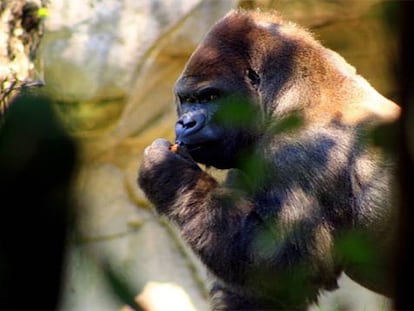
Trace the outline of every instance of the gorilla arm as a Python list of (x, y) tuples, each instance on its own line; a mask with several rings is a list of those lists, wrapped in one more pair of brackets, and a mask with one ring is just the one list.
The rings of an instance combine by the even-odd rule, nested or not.
[[(227, 182), (221, 185), (189, 159), (181, 155), (169, 151), (170, 142), (159, 139), (146, 149), (144, 158), (140, 168), (138, 182), (159, 213), (164, 215), (177, 224), (183, 237), (214, 275), (227, 284), (220, 295), (235, 296), (233, 300), (221, 297), (219, 303), (226, 303), (226, 310), (236, 309), (241, 303), (252, 308), (274, 307), (283, 308), (302, 308), (310, 302), (315, 301), (319, 290), (335, 288), (339, 269), (334, 265), (332, 255), (332, 238), (328, 224), (323, 222), (317, 201), (296, 187), (284, 191), (282, 185), (274, 185), (273, 191), (259, 190), (256, 195), (260, 198), (260, 208), (252, 203), (252, 193), (236, 188), (233, 184), (243, 184), (238, 175), (229, 176)], [(287, 152), (297, 155), (296, 160), (309, 153), (309, 149), (298, 155), (301, 150), (291, 146)], [(280, 206), (268, 205), (267, 199), (272, 202), (278, 201)], [(295, 162), (297, 166), (306, 165), (308, 158), (301, 163)], [(295, 296), (287, 294), (295, 287)], [(274, 197), (266, 198), (267, 193), (272, 193)], [(287, 154), (281, 154), (280, 161)]]
[(145, 150), (145, 155), (139, 172), (138, 183), (144, 191), (149, 199), (155, 206), (158, 213), (166, 216), (178, 225), (184, 238), (191, 246), (193, 250), (213, 272), (229, 282), (240, 283), (243, 277), (243, 257), (246, 257), (242, 233), (247, 216), (252, 209), (252, 205), (243, 195), (240, 191), (220, 186), (215, 179), (200, 169), (195, 162), (169, 150), (170, 144), (167, 140), (159, 139)]

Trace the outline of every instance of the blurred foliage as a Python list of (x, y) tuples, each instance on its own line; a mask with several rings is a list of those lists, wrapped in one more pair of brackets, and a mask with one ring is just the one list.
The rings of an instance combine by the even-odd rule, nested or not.
[(246, 99), (242, 97), (237, 95), (233, 95), (225, 98), (218, 103), (218, 109), (214, 116), (215, 122), (222, 125), (227, 126), (249, 128), (256, 126), (260, 124), (259, 113), (257, 107)]
[[(364, 232), (360, 232), (356, 230), (348, 230), (341, 235), (338, 239), (336, 245), (336, 251), (338, 255), (342, 258), (346, 258), (346, 261), (355, 264), (363, 266), (369, 269), (371, 264), (375, 258), (374, 244), (369, 240), (367, 236)], [(370, 271), (365, 271), (368, 273)]]
[(138, 291), (133, 289), (125, 276), (121, 274), (120, 269), (118, 268), (114, 268), (112, 264), (107, 261), (103, 261), (101, 264), (101, 267), (106, 280), (116, 297), (123, 303), (127, 305), (131, 308), (136, 311), (142, 311), (143, 309), (139, 306), (135, 300), (135, 296)]
[(412, 39), (414, 36), (414, 21), (413, 17), (414, 5), (413, 1), (404, 1), (400, 3), (399, 25), (401, 25), (400, 32), (400, 43), (399, 66), (396, 74), (400, 89), (400, 94), (399, 99), (403, 111), (399, 126), (399, 188), (398, 197), (400, 205), (399, 214), (399, 222), (397, 238), (395, 279), (396, 283), (394, 306), (395, 310), (409, 310), (414, 309), (414, 301), (412, 293), (412, 283), (414, 276), (414, 270), (413, 266), (414, 256), (414, 228), (412, 224), (414, 217), (414, 194), (413, 190), (414, 178), (414, 66), (414, 60), (412, 56), (414, 52), (414, 48)]
[(241, 184), (250, 186), (247, 190), (253, 193), (258, 190), (265, 186), (268, 178), (273, 175), (269, 171), (269, 167), (273, 167), (268, 164), (264, 158), (259, 154), (253, 153), (255, 154), (246, 153), (240, 158), (239, 163), (240, 168), (248, 177), (249, 184), (244, 183)]
[[(279, 134), (287, 134), (299, 130), (303, 124), (304, 120), (300, 112), (293, 112), (283, 118), (276, 120), (271, 120), (269, 124), (264, 118), (257, 107), (257, 104), (254, 104), (247, 99), (239, 96), (232, 96), (223, 99), (218, 104), (217, 110), (214, 116), (214, 121), (223, 126), (230, 129), (240, 128), (255, 135), (262, 132), (265, 127), (268, 137)], [(256, 152), (252, 153), (252, 150), (246, 150), (241, 156), (239, 163), (240, 169), (249, 177), (248, 190), (254, 192), (267, 184), (271, 175), (274, 177), (277, 172), (270, 172), (269, 169), (274, 166), (268, 163), (261, 154)], [(243, 188), (248, 184), (243, 181), (239, 181), (239, 185)]]
[(273, 122), (272, 123), (270, 127), (270, 132), (273, 134), (286, 133), (297, 131), (304, 125), (304, 121), (303, 117), (300, 112), (293, 112), (287, 116)]
[(38, 9), (37, 13), (37, 17), (40, 18), (44, 18), (48, 16), (49, 15), (49, 11), (48, 8), (44, 7), (42, 7)]
[(375, 127), (369, 134), (373, 145), (381, 147), (385, 151), (389, 154), (395, 156), (398, 149), (398, 122), (386, 124)]
[(56, 308), (61, 294), (60, 290), (67, 236), (74, 227), (74, 213), (72, 197), (72, 179), (76, 165), (77, 147), (55, 116), (52, 107), (53, 101), (49, 98), (24, 92), (15, 98), (0, 127), (0, 195), (3, 214), (0, 220), (0, 309), (52, 310)]

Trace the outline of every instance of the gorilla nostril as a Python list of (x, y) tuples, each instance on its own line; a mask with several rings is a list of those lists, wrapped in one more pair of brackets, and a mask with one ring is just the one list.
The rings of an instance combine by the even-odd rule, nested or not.
[(188, 129), (194, 127), (197, 123), (197, 115), (193, 114), (194, 113), (190, 113), (182, 116), (180, 120), (178, 121), (182, 126), (183, 128)]
[(184, 116), (184, 117), (177, 121), (177, 125), (178, 123), (182, 128), (187, 129), (189, 129), (193, 127), (197, 124), (197, 121), (193, 119), (188, 117), (189, 116)]
[(183, 125), (184, 128), (188, 129), (194, 127), (196, 125), (196, 121), (195, 120), (191, 120), (191, 121), (184, 124)]
[(204, 127), (206, 120), (206, 116), (203, 110), (196, 110), (184, 114), (180, 117), (175, 126), (176, 136), (180, 140), (193, 135), (198, 132)]

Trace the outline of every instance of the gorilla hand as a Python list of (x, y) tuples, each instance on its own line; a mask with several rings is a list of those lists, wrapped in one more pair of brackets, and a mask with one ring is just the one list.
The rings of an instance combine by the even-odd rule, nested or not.
[[(212, 177), (201, 169), (186, 153), (184, 146), (180, 146), (177, 154), (170, 150), (171, 143), (164, 139), (156, 139), (145, 151), (138, 175), (138, 183), (148, 198), (154, 205), (158, 213), (165, 215), (179, 227), (184, 239), (211, 269), (215, 273), (228, 281), (237, 283), (246, 278), (249, 268), (245, 266), (248, 261), (245, 255), (249, 247), (249, 243), (243, 243), (250, 238), (243, 231), (245, 220), (251, 212), (253, 207), (245, 192), (233, 186), (241, 184), (234, 175), (228, 181), (221, 185)], [(227, 250), (225, 256), (221, 255), (223, 249)], [(249, 221), (257, 221), (253, 216)], [(216, 259), (221, 257), (221, 261)]]
[(157, 210), (160, 214), (168, 213), (167, 209), (169, 209), (171, 204), (176, 200), (175, 198), (178, 192), (185, 192), (185, 190), (192, 187), (202, 172), (198, 166), (185, 151), (184, 148), (180, 148), (179, 152), (174, 152), (170, 151), (171, 143), (164, 139), (157, 139), (149, 146), (144, 150), (144, 157), (139, 171), (138, 182), (141, 187), (150, 201), (156, 206)]

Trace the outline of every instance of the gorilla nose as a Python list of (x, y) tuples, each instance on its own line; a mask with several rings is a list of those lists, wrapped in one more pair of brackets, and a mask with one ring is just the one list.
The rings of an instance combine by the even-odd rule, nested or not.
[(206, 118), (205, 114), (200, 111), (193, 111), (186, 113), (181, 116), (176, 123), (175, 127), (176, 137), (177, 142), (182, 143), (186, 143), (186, 138), (197, 132), (203, 128), (205, 124)]

